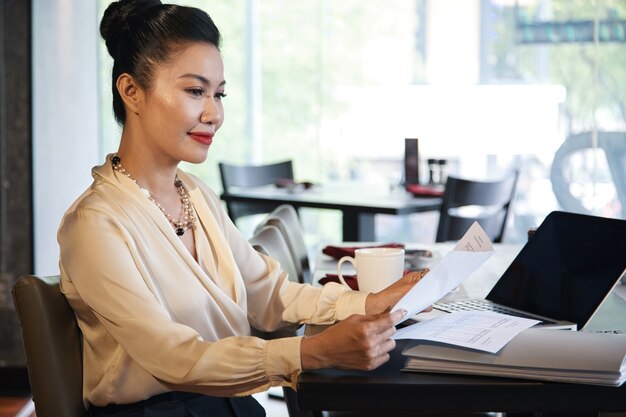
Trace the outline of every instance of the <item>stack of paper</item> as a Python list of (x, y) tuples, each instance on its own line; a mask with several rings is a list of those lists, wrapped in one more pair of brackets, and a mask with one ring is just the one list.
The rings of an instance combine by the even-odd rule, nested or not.
[(620, 386), (626, 379), (626, 335), (539, 329), (530, 328), (520, 333), (495, 355), (465, 348), (428, 342), (410, 345), (403, 353), (407, 358), (405, 371), (414, 371), (498, 376), (614, 386)]

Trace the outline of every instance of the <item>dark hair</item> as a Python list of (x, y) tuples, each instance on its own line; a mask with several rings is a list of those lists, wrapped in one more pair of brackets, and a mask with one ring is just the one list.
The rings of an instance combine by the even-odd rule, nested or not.
[(111, 3), (104, 13), (100, 26), (100, 33), (106, 44), (108, 52), (114, 60), (112, 76), (113, 107), (116, 120), (123, 125), (126, 119), (125, 107), (116, 87), (117, 78), (124, 73), (129, 73), (144, 89), (151, 85), (154, 65), (167, 63), (175, 49), (188, 42), (205, 42), (220, 48), (221, 36), (218, 29), (208, 14), (199, 9), (191, 7), (163, 4), (158, 0), (121, 0)]

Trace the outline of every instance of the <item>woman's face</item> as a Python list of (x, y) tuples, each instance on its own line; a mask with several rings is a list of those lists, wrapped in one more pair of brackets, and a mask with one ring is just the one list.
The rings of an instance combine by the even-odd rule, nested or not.
[(204, 161), (215, 134), (222, 124), (224, 115), (222, 102), (225, 86), (222, 57), (218, 49), (213, 45), (198, 42), (189, 44), (175, 51), (168, 63), (154, 66), (151, 87), (144, 92), (144, 99), (139, 105), (138, 117), (143, 137), (146, 141), (147, 151), (153, 153), (154, 157), (165, 162), (176, 162), (183, 161), (199, 163)]

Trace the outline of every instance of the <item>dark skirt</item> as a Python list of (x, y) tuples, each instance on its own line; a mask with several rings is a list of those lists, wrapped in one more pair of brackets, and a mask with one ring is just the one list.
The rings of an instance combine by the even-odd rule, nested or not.
[(176, 392), (169, 392), (153, 396), (146, 400), (130, 404), (112, 405), (101, 407), (90, 407), (89, 415), (93, 417), (109, 416), (120, 417), (266, 417), (265, 410), (252, 396), (240, 397), (212, 397), (194, 393)]

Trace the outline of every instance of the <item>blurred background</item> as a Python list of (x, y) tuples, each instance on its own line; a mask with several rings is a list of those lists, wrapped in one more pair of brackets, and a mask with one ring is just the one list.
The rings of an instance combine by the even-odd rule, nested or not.
[[(375, 0), (237, 0), (225, 1), (189, 0), (182, 3), (206, 9), (222, 31), (228, 95), (225, 102), (226, 122), (213, 144), (207, 163), (187, 168), (220, 190), (217, 161), (236, 163), (264, 163), (293, 158), (296, 178), (321, 183), (331, 180), (355, 179), (396, 184), (402, 181), (404, 138), (419, 138), (422, 178), (426, 178), (426, 158), (447, 158), (449, 172), (468, 177), (493, 178), (515, 165), (522, 170), (506, 240), (525, 240), (527, 228), (536, 226), (552, 209), (583, 210), (610, 218), (624, 216), (614, 180), (602, 147), (577, 153), (568, 160), (564, 202), (572, 195), (581, 204), (565, 208), (553, 189), (550, 170), (557, 150), (572, 134), (626, 130), (626, 67), (620, 62), (626, 51), (626, 1), (620, 0), (388, 0), (383, 5)], [(403, 217), (377, 216), (379, 240), (428, 241), (434, 239), (433, 213)], [(116, 149), (120, 129), (112, 122), (109, 90), (110, 59), (101, 43), (99, 59), (100, 83), (101, 156)], [(319, 239), (337, 240), (339, 214), (316, 212), (304, 221)], [(109, 2), (99, 0), (99, 16)]]

